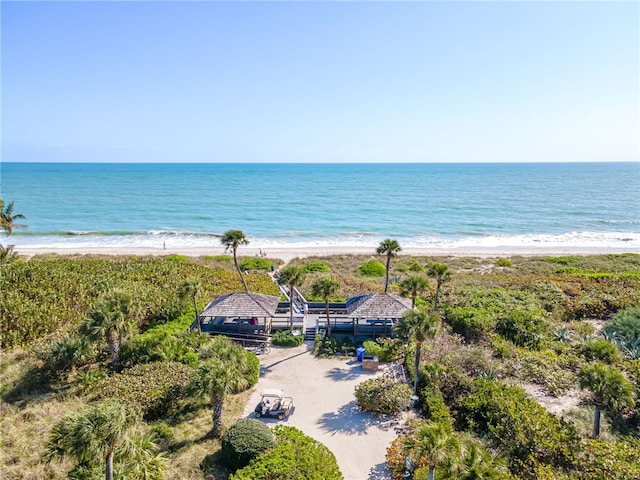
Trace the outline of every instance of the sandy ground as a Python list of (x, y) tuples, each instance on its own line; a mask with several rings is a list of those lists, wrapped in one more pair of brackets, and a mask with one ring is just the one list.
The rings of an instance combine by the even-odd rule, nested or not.
[(306, 344), (296, 348), (282, 348), (274, 347), (269, 355), (261, 355), (261, 376), (245, 408), (244, 415), (254, 419), (253, 409), (261, 400), (260, 392), (267, 388), (283, 388), (286, 396), (293, 396), (295, 412), (283, 421), (272, 418), (259, 418), (271, 427), (279, 423), (296, 427), (309, 436), (323, 443), (335, 454), (340, 468), (346, 480), (381, 480), (390, 478), (386, 466), (385, 457), (386, 449), (405, 424), (404, 417), (375, 418), (371, 415), (360, 412), (355, 403), (354, 390), (356, 385), (368, 379), (383, 374), (384, 365), (376, 372), (364, 371), (356, 359), (318, 359), (311, 354), (311, 344)]
[[(427, 256), (488, 257), (563, 255), (583, 255), (629, 253), (640, 253), (638, 247), (625, 249), (616, 248), (560, 247), (535, 248), (531, 247), (488, 247), (458, 248), (454, 249), (414, 247), (409, 246), (402, 249), (401, 255)], [(18, 254), (29, 257), (40, 254), (53, 253), (64, 255), (79, 254), (136, 255), (154, 255), (158, 256), (176, 254), (189, 256), (222, 255), (225, 247), (197, 248), (175, 248), (169, 245), (165, 248), (143, 248), (129, 247), (115, 248), (101, 247), (97, 248), (83, 247), (50, 247), (46, 248), (16, 247)], [(312, 256), (323, 256), (352, 254), (357, 255), (368, 254), (375, 256), (376, 245), (369, 247), (342, 247), (328, 246), (306, 247), (284, 247), (263, 249), (268, 258), (280, 259), (287, 262), (295, 258), (304, 258)], [(259, 247), (248, 246), (238, 250), (238, 256), (257, 256), (259, 252)]]

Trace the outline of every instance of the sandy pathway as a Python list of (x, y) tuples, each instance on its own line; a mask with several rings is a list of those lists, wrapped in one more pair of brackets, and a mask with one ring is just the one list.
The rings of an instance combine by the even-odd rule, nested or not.
[[(253, 409), (260, 400), (260, 391), (266, 388), (284, 388), (286, 396), (293, 396), (296, 411), (281, 423), (293, 426), (326, 445), (335, 455), (345, 480), (380, 480), (389, 478), (385, 460), (386, 449), (397, 434), (397, 429), (403, 425), (398, 419), (376, 418), (371, 415), (360, 412), (355, 403), (354, 390), (355, 386), (367, 379), (382, 374), (382, 369), (375, 373), (362, 370), (361, 364), (353, 360), (315, 358), (310, 352), (310, 344), (294, 348), (274, 348), (270, 354), (261, 356), (261, 376), (245, 408), (245, 416), (253, 418)], [(260, 419), (272, 427), (280, 422), (274, 418)]]

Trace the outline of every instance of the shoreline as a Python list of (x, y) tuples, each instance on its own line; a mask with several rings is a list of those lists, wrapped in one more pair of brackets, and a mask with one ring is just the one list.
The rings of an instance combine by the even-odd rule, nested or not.
[[(402, 249), (398, 256), (443, 257), (467, 257), (484, 258), (522, 256), (529, 257), (555, 255), (579, 255), (577, 256), (630, 253), (640, 254), (640, 249), (611, 247), (538, 247), (540, 248), (506, 246), (490, 247), (430, 248), (409, 246)], [(138, 247), (74, 247), (15, 247), (16, 254), (29, 258), (38, 255), (50, 254), (67, 255), (112, 255), (157, 256), (180, 255), (192, 257), (225, 255), (224, 247), (176, 247), (160, 248)], [(371, 255), (371, 257), (380, 257), (375, 252), (376, 246), (367, 247), (329, 246), (316, 246), (312, 247), (279, 247), (262, 249), (267, 258), (284, 260), (285, 264), (296, 258), (321, 257), (340, 255)], [(238, 257), (246, 257), (259, 256), (260, 248), (247, 246), (238, 249)]]

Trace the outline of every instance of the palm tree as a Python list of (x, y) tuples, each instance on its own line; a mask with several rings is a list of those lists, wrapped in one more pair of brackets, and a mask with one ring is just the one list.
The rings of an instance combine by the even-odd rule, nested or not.
[(403, 296), (412, 298), (412, 308), (414, 308), (417, 296), (427, 290), (428, 286), (428, 282), (423, 276), (419, 275), (411, 275), (403, 279), (400, 283), (400, 294)]
[(379, 245), (376, 250), (376, 253), (382, 255), (386, 255), (386, 264), (385, 287), (384, 292), (387, 293), (389, 278), (389, 274), (390, 264), (391, 258), (396, 256), (401, 250), (399, 243), (395, 240), (391, 239), (384, 239)]
[(240, 245), (249, 245), (249, 240), (241, 230), (230, 229), (223, 234), (221, 238), (221, 243), (226, 247), (232, 249), (233, 253), (234, 263), (243, 284), (246, 292), (249, 292), (249, 290), (240, 268), (238, 264), (237, 257), (237, 250)]
[(422, 344), (427, 340), (435, 337), (440, 322), (440, 318), (438, 314), (428, 312), (423, 308), (416, 309), (408, 310), (403, 316), (402, 320), (396, 324), (394, 328), (397, 335), (411, 339), (416, 343), (415, 373), (414, 378), (414, 393), (416, 395), (421, 357)]
[(14, 249), (14, 245), (9, 245), (5, 247), (2, 245), (0, 245), (0, 266), (10, 264), (18, 258), (18, 254)]
[(319, 278), (311, 285), (311, 295), (318, 297), (322, 297), (324, 301), (327, 321), (328, 335), (331, 336), (331, 329), (329, 307), (329, 298), (336, 295), (339, 289), (339, 283), (334, 279), (328, 276)]
[(155, 442), (152, 434), (147, 433), (127, 440), (123, 446), (122, 450), (126, 452), (125, 458), (120, 458), (116, 451), (116, 457), (119, 467), (123, 473), (123, 478), (130, 480), (163, 480), (166, 467), (166, 458), (162, 452), (157, 453), (159, 448)]
[(46, 457), (50, 461), (56, 458), (70, 457), (75, 459), (80, 465), (90, 466), (99, 462), (105, 462), (105, 480), (113, 480), (113, 461), (116, 450), (123, 445), (127, 438), (128, 432), (137, 420), (134, 409), (127, 408), (118, 402), (109, 401), (89, 406), (62, 419), (52, 428), (46, 448)]
[(437, 262), (432, 262), (428, 267), (427, 274), (431, 277), (436, 278), (436, 291), (434, 297), (433, 313), (438, 311), (438, 302), (441, 286), (451, 278), (451, 272), (446, 264), (441, 263)]
[(596, 363), (583, 367), (578, 373), (578, 377), (580, 388), (589, 390), (592, 394), (592, 398), (595, 408), (594, 421), (592, 433), (593, 438), (599, 437), (601, 412), (603, 408), (607, 408), (611, 411), (618, 411), (622, 405), (632, 406), (634, 402), (632, 397), (634, 389), (632, 384), (624, 375), (624, 374), (615, 368), (602, 363)]
[(305, 278), (305, 273), (300, 267), (290, 266), (281, 270), (277, 279), (279, 285), (286, 285), (289, 290), (290, 312), (290, 329), (293, 330), (293, 309), (295, 293), (295, 288), (303, 283)]
[(193, 386), (194, 390), (199, 393), (209, 395), (212, 406), (212, 418), (213, 422), (212, 433), (215, 437), (219, 437), (222, 430), (222, 413), (225, 399), (228, 394), (234, 393), (240, 391), (248, 386), (248, 382), (242, 373), (242, 369), (238, 366), (231, 362), (222, 362), (213, 360), (205, 363), (200, 366), (196, 374), (195, 384)]
[(184, 281), (179, 288), (179, 297), (182, 299), (190, 298), (192, 300), (195, 314), (195, 321), (197, 324), (199, 332), (202, 332), (201, 324), (199, 318), (197, 299), (198, 295), (200, 295), (202, 291), (202, 286), (199, 281), (194, 279)]
[(126, 339), (133, 331), (136, 325), (135, 318), (130, 296), (124, 292), (119, 290), (113, 290), (105, 296), (99, 304), (90, 311), (81, 328), (81, 332), (86, 335), (92, 340), (106, 339), (109, 346), (112, 367), (117, 364), (119, 357), (119, 351)]
[(429, 421), (430, 422), (422, 422), (417, 428), (413, 436), (408, 438), (405, 444), (405, 448), (406, 452), (411, 454), (415, 462), (428, 465), (428, 480), (433, 480), (436, 467), (443, 465), (448, 461), (457, 459), (460, 454), (460, 442), (449, 426), (442, 423)]
[(0, 227), (8, 236), (12, 234), (14, 228), (25, 228), (26, 225), (14, 223), (16, 219), (25, 219), (26, 217), (21, 214), (13, 214), (14, 205), (14, 201), (10, 202), (5, 208), (4, 200), (0, 197)]
[(463, 454), (457, 466), (458, 474), (455, 478), (462, 480), (498, 480), (508, 478), (508, 470), (505, 458), (495, 454), (478, 443), (472, 438), (468, 438), (464, 440)]

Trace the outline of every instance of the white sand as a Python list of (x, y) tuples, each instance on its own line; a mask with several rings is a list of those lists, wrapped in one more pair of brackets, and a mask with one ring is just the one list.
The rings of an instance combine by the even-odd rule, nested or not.
[[(546, 247), (542, 248), (524, 247), (477, 247), (452, 249), (415, 247), (402, 247), (401, 255), (416, 256), (497, 257), (523, 256), (570, 255), (585, 255), (627, 253), (640, 253), (640, 249), (636, 248), (624, 249), (620, 248), (586, 247)], [(135, 255), (140, 256), (151, 255), (158, 256), (176, 254), (194, 257), (210, 255), (221, 255), (225, 252), (223, 247), (181, 248), (173, 248), (169, 246), (165, 249), (161, 248), (109, 247), (71, 247), (67, 248), (59, 247), (40, 248), (24, 247), (15, 247), (18, 254), (28, 257), (40, 254), (53, 253), (63, 255), (91, 254), (110, 255)], [(263, 249), (269, 258), (280, 259), (287, 262), (295, 258), (301, 258), (317, 256), (346, 255), (350, 254), (375, 256), (376, 246), (368, 247), (349, 247), (319, 246), (317, 247), (282, 247)], [(238, 256), (253, 256), (258, 254), (258, 248), (248, 246), (238, 249)]]

